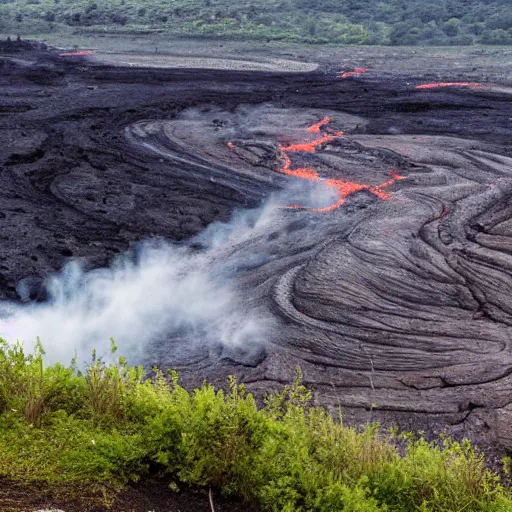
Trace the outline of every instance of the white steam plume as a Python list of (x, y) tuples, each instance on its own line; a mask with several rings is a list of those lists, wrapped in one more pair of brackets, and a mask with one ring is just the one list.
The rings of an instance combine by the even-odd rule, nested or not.
[(109, 342), (109, 337), (113, 336), (121, 346), (122, 354), (139, 355), (147, 343), (166, 333), (171, 333), (181, 329), (192, 331), (213, 323), (225, 313), (232, 300), (232, 292), (209, 275), (205, 256), (200, 255), (192, 256), (184, 249), (160, 242), (145, 243), (140, 249), (135, 260), (126, 255), (118, 259), (111, 268), (85, 273), (76, 262), (68, 265), (61, 274), (51, 279), (49, 288), (51, 300), (47, 303), (26, 306), (10, 305), (10, 317), (0, 322), (0, 333), (8, 340), (19, 339), (30, 344), (40, 335), (49, 359), (53, 361), (69, 361), (77, 351), (79, 359), (87, 359), (93, 348), (103, 349)]
[[(101, 355), (108, 355), (109, 337), (114, 337), (120, 348), (120, 352), (134, 362), (145, 358), (145, 351), (151, 343), (166, 341), (173, 336), (189, 344), (195, 342), (204, 345), (212, 343), (229, 347), (240, 346), (251, 351), (251, 346), (264, 344), (273, 323), (269, 316), (250, 308), (250, 297), (241, 297), (235, 283), (237, 267), (266, 259), (264, 244), (253, 243), (259, 239), (264, 241), (269, 230), (281, 227), (283, 207), (287, 204), (287, 199), (281, 195), (268, 200), (260, 209), (236, 212), (229, 223), (213, 223), (192, 241), (196, 244), (200, 243), (204, 249), (200, 251), (159, 240), (144, 242), (137, 251), (120, 256), (110, 268), (85, 272), (78, 263), (71, 263), (48, 282), (49, 300), (44, 303), (21, 304), (11, 303), (0, 304), (0, 335), (9, 341), (20, 340), (30, 349), (40, 336), (49, 361), (69, 362), (76, 354), (79, 363), (89, 360), (92, 348), (96, 348)], [(321, 188), (302, 190), (303, 200), (324, 201), (330, 192)]]

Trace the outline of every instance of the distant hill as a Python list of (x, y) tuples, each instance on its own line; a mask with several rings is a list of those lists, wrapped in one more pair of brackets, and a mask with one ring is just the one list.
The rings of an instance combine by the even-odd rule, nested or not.
[(40, 34), (65, 31), (83, 32), (112, 31), (124, 33), (164, 33), (175, 36), (186, 35), (251, 39), (277, 39), (318, 43), (406, 45), (455, 45), (486, 44), (503, 45), (512, 44), (512, 0), (241, 0), (234, 2), (223, 0), (0, 0), (0, 33)]

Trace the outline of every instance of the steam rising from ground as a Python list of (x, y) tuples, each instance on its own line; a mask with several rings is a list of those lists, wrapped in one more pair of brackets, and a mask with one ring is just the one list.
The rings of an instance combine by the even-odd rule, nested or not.
[(188, 246), (172, 244), (162, 240), (145, 241), (134, 251), (118, 258), (110, 268), (85, 272), (78, 262), (71, 263), (58, 275), (50, 279), (47, 284), (50, 300), (43, 304), (4, 304), (0, 324), (0, 334), (10, 341), (18, 339), (30, 346), (39, 336), (50, 361), (68, 362), (76, 353), (79, 361), (87, 360), (93, 347), (106, 356), (110, 337), (114, 337), (121, 346), (122, 352), (132, 360), (141, 358), (148, 343), (171, 336), (186, 337), (187, 343), (213, 343), (231, 346), (264, 342), (269, 321), (241, 307), (239, 294), (235, 289), (233, 280), (235, 267), (241, 262), (236, 258), (226, 259), (224, 253), (234, 245), (255, 235), (273, 220), (277, 204), (273, 199), (259, 209), (237, 212), (229, 223), (216, 223), (208, 228)]
[(68, 265), (59, 276), (53, 277), (49, 284), (51, 300), (43, 305), (11, 306), (11, 318), (2, 322), (1, 332), (8, 340), (19, 339), (30, 343), (39, 335), (51, 360), (69, 361), (77, 350), (79, 359), (86, 358), (91, 349), (96, 347), (102, 352), (112, 335), (132, 355), (140, 351), (147, 342), (165, 333), (183, 329), (196, 329), (216, 322), (229, 307), (232, 297), (231, 291), (209, 274), (204, 255), (190, 256), (185, 249), (161, 242), (144, 243), (135, 255), (124, 255), (110, 268), (85, 273), (77, 262)]
[[(18, 339), (31, 348), (37, 337), (41, 339), (49, 361), (69, 362), (76, 354), (79, 363), (88, 360), (93, 348), (107, 358), (111, 336), (120, 345), (122, 353), (132, 361), (139, 361), (145, 357), (145, 349), (149, 344), (175, 337), (190, 347), (195, 344), (251, 349), (251, 345), (263, 346), (273, 321), (251, 307), (236, 288), (235, 279), (238, 268), (263, 262), (269, 255), (248, 250), (237, 250), (248, 241), (266, 234), (271, 225), (276, 222), (290, 196), (289, 191), (272, 197), (261, 208), (236, 211), (230, 221), (213, 223), (187, 245), (179, 245), (160, 240), (151, 240), (141, 243), (137, 249), (118, 258), (110, 268), (85, 271), (79, 262), (69, 263), (59, 275), (50, 278), (47, 283), (49, 300), (42, 304), (3, 304), (1, 312), (0, 335), (11, 341)], [(331, 191), (319, 186), (293, 189), (293, 196), (299, 195), (315, 204), (330, 201)]]
[[(237, 272), (261, 265), (275, 257), (267, 254), (266, 243), (252, 243), (259, 237), (264, 240), (270, 230), (283, 231), (283, 213), (288, 204), (298, 203), (305, 206), (320, 207), (332, 204), (337, 194), (323, 184), (291, 179), (285, 190), (267, 199), (259, 209), (236, 211), (228, 223), (215, 222), (187, 244), (174, 244), (161, 240), (146, 241), (133, 251), (118, 258), (110, 268), (86, 272), (79, 262), (71, 263), (58, 275), (47, 280), (46, 284), (49, 300), (42, 304), (0, 304), (0, 335), (11, 341), (18, 339), (30, 347), (40, 336), (49, 360), (67, 362), (76, 355), (79, 361), (88, 360), (92, 349), (107, 357), (112, 336), (120, 346), (121, 352), (133, 362), (146, 360), (153, 351), (147, 346), (174, 340), (173, 350), (207, 346), (218, 353), (217, 347), (223, 347), (228, 353), (235, 347), (249, 352), (255, 347), (266, 345), (273, 321), (271, 315), (253, 305), (252, 292), (238, 285)], [(145, 123), (144, 130), (134, 127), (134, 133), (143, 139), (145, 149), (167, 156), (166, 147), (159, 148), (145, 141), (146, 133), (153, 133)], [(264, 106), (256, 111), (272, 121), (268, 126), (282, 125), (281, 111)], [(192, 108), (181, 116), (188, 121), (206, 117), (204, 113)], [(186, 137), (186, 145), (193, 145), (194, 140), (191, 133), (181, 125), (174, 135)], [(307, 115), (297, 130), (301, 136), (309, 119)], [(254, 112), (249, 108), (239, 110), (243, 119)], [(346, 121), (355, 122), (349, 115)], [(220, 115), (215, 110), (210, 116)], [(205, 130), (199, 130), (206, 137)]]

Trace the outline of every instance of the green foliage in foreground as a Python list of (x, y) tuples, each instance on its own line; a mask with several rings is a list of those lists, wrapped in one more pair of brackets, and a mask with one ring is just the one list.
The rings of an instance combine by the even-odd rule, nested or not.
[(215, 37), (298, 41), (315, 43), (409, 45), (460, 45), (481, 44), (512, 45), (512, 3), (508, 0), (239, 0), (235, 3), (225, 0), (122, 0), (0, 0), (0, 32), (26, 35), (68, 31), (79, 33), (117, 33), (153, 35), (157, 33), (174, 36)]
[(42, 347), (38, 344), (34, 354), (25, 354), (20, 344), (10, 345), (0, 339), (0, 476), (24, 482), (75, 483), (119, 488), (131, 481), (137, 481), (151, 470), (167, 474), (171, 487), (177, 490), (186, 485), (213, 487), (226, 494), (238, 496), (266, 511), (346, 511), (357, 512), (402, 511), (434, 512), (511, 511), (510, 490), (501, 484), (498, 476), (485, 468), (482, 455), (475, 453), (469, 442), (458, 443), (448, 439), (432, 444), (417, 436), (383, 437), (377, 425), (370, 425), (361, 431), (345, 426), (322, 409), (308, 406), (309, 393), (300, 383), (300, 372), (294, 383), (268, 398), (265, 407), (258, 409), (254, 398), (232, 379), (227, 393), (206, 384), (191, 393), (178, 385), (176, 374), (171, 373), (168, 380), (157, 370), (151, 378), (145, 379), (142, 368), (129, 367), (122, 358), (116, 365), (107, 365), (93, 353), (92, 361), (83, 372), (58, 364), (44, 367)]

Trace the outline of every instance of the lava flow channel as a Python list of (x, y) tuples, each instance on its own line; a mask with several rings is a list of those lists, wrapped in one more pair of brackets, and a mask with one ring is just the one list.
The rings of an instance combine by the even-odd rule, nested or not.
[[(323, 132), (322, 136), (308, 143), (300, 143), (287, 146), (279, 145), (284, 162), (279, 171), (284, 174), (291, 176), (318, 182), (322, 181), (330, 188), (336, 190), (339, 198), (335, 203), (329, 206), (321, 208), (312, 208), (311, 210), (317, 212), (326, 212), (334, 210), (341, 206), (347, 197), (352, 194), (361, 190), (367, 190), (378, 197), (385, 200), (390, 199), (391, 195), (383, 189), (394, 183), (395, 181), (404, 179), (404, 177), (397, 174), (393, 171), (390, 171), (391, 179), (379, 185), (375, 186), (336, 179), (327, 179), (321, 178), (316, 170), (310, 167), (291, 169), (291, 160), (288, 153), (301, 151), (308, 152), (315, 152), (316, 148), (327, 142), (334, 140), (343, 136), (343, 132), (335, 132), (335, 135), (329, 135)], [(326, 116), (323, 120), (310, 126), (307, 130), (311, 133), (321, 133), (321, 128), (330, 122), (330, 118)], [(292, 205), (288, 208), (304, 208), (303, 206), (297, 205)]]
[(78, 52), (74, 52), (62, 53), (58, 55), (61, 57), (81, 57), (94, 55), (96, 53), (93, 51), (76, 51)]
[(415, 88), (420, 90), (427, 89), (432, 89), (452, 87), (468, 87), (476, 89), (481, 87), (479, 83), (465, 82), (442, 82), (438, 83), (434, 83), (422, 84), (415, 87)]
[(360, 76), (360, 75), (369, 71), (370, 71), (369, 68), (357, 68), (353, 71), (345, 72), (339, 75), (338, 78), (342, 78), (343, 79), (347, 78)]

